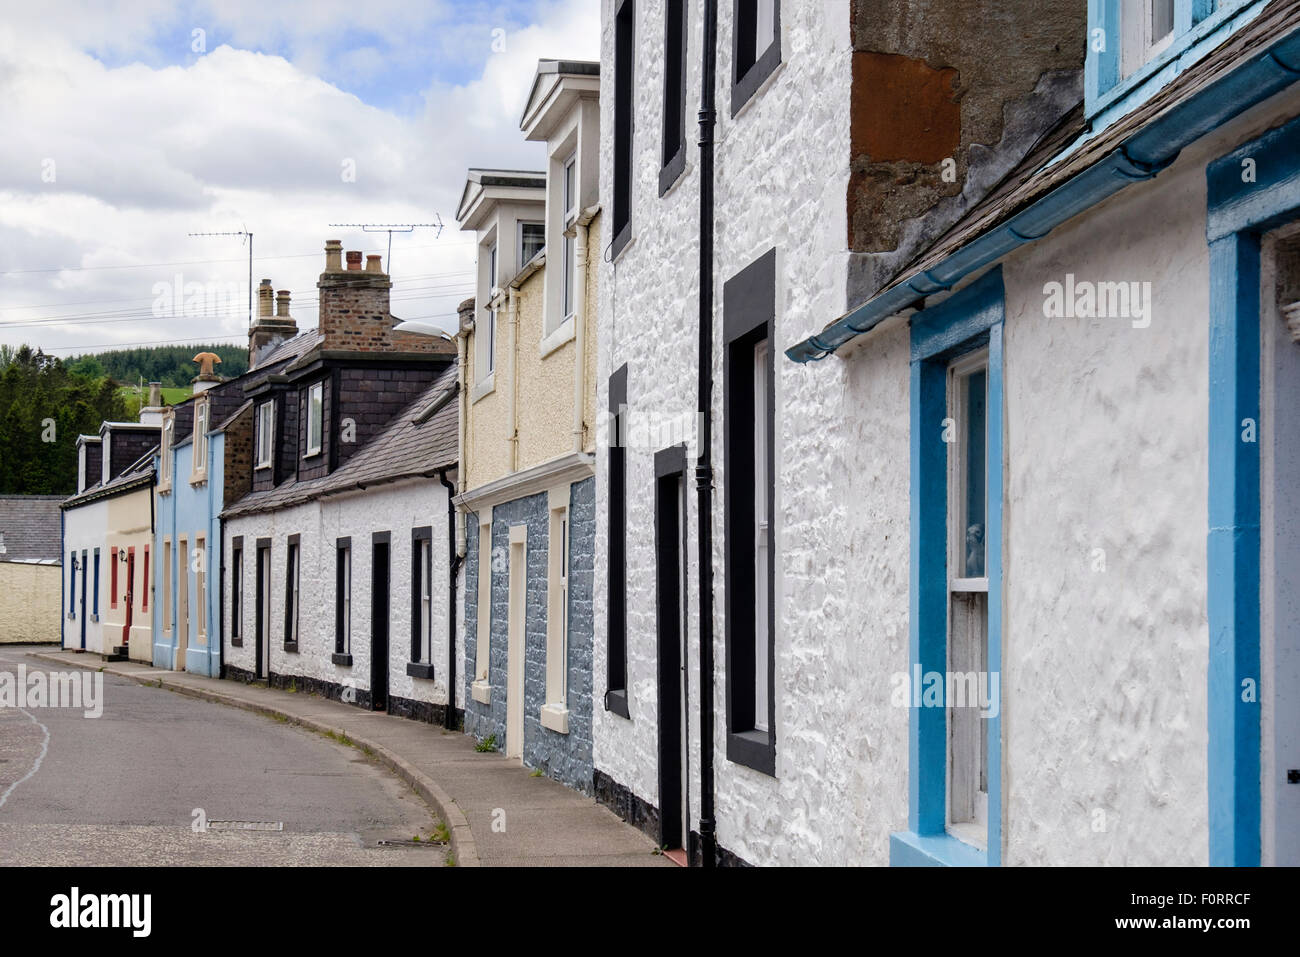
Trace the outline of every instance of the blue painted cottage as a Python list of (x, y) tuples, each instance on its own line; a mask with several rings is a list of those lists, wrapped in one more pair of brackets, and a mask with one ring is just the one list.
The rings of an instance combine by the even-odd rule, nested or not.
[(259, 314), (250, 330), (250, 371), (227, 381), (215, 373), (210, 353), (195, 358), (201, 363), (192, 398), (163, 410), (161, 448), (154, 461), (157, 478), (155, 510), (156, 524), (154, 547), (153, 665), (215, 677), (221, 676), (221, 585), (223, 567), (220, 511), (249, 490), (253, 448), (253, 408), (244, 391), (284, 367), (318, 339), (314, 330), (299, 335), (289, 311), (289, 293), (280, 291), (273, 316), (271, 282), (264, 279), (259, 290)]

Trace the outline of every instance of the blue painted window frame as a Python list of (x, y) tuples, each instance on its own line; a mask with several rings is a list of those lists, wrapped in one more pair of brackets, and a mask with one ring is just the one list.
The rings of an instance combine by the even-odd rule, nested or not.
[[(947, 368), (953, 358), (983, 347), (988, 347), (986, 574), (988, 578), (988, 672), (1001, 674), (1003, 617), (1002, 596), (1003, 397), (1005, 293), (999, 265), (936, 306), (911, 317), (911, 555), (909, 673), (947, 670), (948, 612), (948, 446), (943, 440), (943, 421), (947, 416)], [(996, 715), (988, 720), (988, 828), (983, 851), (947, 833), (947, 708), (909, 708), (909, 830), (890, 834), (890, 864), (896, 866), (1000, 866), (1002, 854), (1002, 706), (999, 700)]]
[[(1173, 40), (1162, 52), (1125, 79), (1119, 76), (1122, 38), (1120, 19), (1121, 0), (1088, 0), (1088, 24), (1085, 65), (1085, 110), (1089, 118), (1134, 94), (1132, 107), (1146, 100), (1181, 71), (1174, 63), (1226, 22), (1262, 0), (1190, 0), (1175, 0)], [(1094, 50), (1094, 30), (1102, 30), (1106, 41), (1104, 51)]]
[(1259, 866), (1261, 859), (1260, 713), (1258, 701), (1242, 701), (1242, 682), (1251, 679), (1257, 688), (1270, 677), (1260, 675), (1260, 589), (1261, 505), (1259, 443), (1243, 440), (1243, 420), (1260, 420), (1260, 316), (1262, 235), (1300, 216), (1300, 118), (1270, 130), (1207, 165), (1207, 238), (1210, 256), (1209, 466), (1207, 556), (1207, 614), (1209, 626), (1208, 698), (1209, 859), (1212, 866)]

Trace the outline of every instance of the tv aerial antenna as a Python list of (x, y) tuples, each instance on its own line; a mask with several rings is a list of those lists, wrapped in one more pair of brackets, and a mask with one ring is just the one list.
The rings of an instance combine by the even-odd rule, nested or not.
[(253, 233), (245, 229), (238, 231), (216, 232), (193, 232), (186, 234), (191, 237), (228, 237), (239, 236), (247, 239), (249, 255), (248, 280), (248, 299), (249, 321), (250, 328), (254, 320), (253, 309)]
[(371, 223), (329, 223), (329, 227), (359, 228), (364, 232), (372, 233), (387, 232), (388, 236), (388, 248), (385, 262), (388, 273), (392, 275), (391, 252), (392, 236), (394, 232), (401, 233), (410, 233), (419, 228), (435, 228), (437, 232), (434, 238), (440, 238), (443, 225), (440, 215), (435, 213), (436, 222), (430, 223), (385, 224)]

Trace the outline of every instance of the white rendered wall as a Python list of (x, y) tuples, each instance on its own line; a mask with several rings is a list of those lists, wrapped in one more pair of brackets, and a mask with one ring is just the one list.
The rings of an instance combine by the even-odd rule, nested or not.
[[(227, 521), (225, 555), (231, 556), (231, 538), (244, 536), (244, 647), (232, 649), (226, 638), (226, 663), (251, 672), (255, 661), (256, 539), (271, 537), (271, 580), (270, 659), (275, 674), (305, 676), (363, 689), (370, 688), (370, 640), (372, 532), (390, 531), (389, 695), (440, 704), (447, 702), (447, 491), (434, 479), (375, 487), (363, 493), (332, 497), (267, 514), (244, 516)], [(431, 526), (434, 570), (432, 598), (434, 680), (413, 678), (405, 674), (410, 655), (412, 527)], [(352, 539), (352, 592), (351, 667), (335, 665), (331, 657), (335, 650), (336, 540), (342, 536)], [(285, 589), (288, 535), (298, 534), (301, 560), (298, 653), (284, 652)], [(463, 636), (457, 633), (458, 673), (463, 670)], [(226, 599), (227, 615), (231, 606), (228, 584)]]

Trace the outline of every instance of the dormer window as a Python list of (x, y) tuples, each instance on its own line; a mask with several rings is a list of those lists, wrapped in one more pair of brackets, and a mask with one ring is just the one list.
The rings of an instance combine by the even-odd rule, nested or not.
[(323, 434), (323, 382), (317, 382), (308, 388), (307, 409), (306, 458), (319, 454), (322, 450)]
[(175, 424), (174, 415), (169, 413), (163, 423), (160, 445), (161, 473), (161, 484), (164, 489), (170, 488), (172, 477), (172, 449), (174, 442), (174, 432)]
[(545, 227), (543, 222), (521, 222), (519, 226), (520, 236), (520, 253), (519, 260), (521, 264), (526, 264), (542, 251), (545, 245)]
[(192, 467), (191, 482), (206, 480), (208, 461), (208, 440), (207, 435), (209, 423), (209, 403), (205, 400), (201, 400), (195, 403), (194, 414), (194, 425), (192, 447)]
[(274, 407), (272, 401), (265, 401), (257, 407), (257, 448), (256, 469), (271, 468), (273, 459), (274, 421)]

